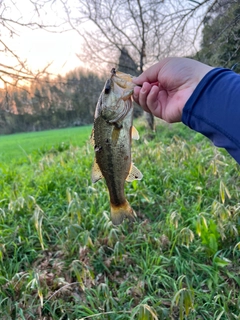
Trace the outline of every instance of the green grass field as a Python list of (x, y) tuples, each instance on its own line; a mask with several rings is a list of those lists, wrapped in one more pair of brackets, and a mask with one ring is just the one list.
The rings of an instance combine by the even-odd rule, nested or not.
[(61, 149), (68, 148), (69, 145), (77, 146), (81, 147), (85, 144), (91, 133), (91, 126), (82, 126), (84, 127), (67, 128), (59, 130), (52, 130), (37, 132), (25, 133), (2, 136), (0, 136), (0, 161), (7, 162), (11, 161), (28, 160), (29, 156), (43, 153), (52, 148), (57, 148)]
[(101, 181), (93, 185), (90, 180), (93, 157), (93, 148), (89, 142), (91, 127), (68, 129), (0, 137), (0, 319), (63, 320), (89, 319), (127, 320), (185, 319), (198, 320), (240, 320), (240, 192), (239, 165), (223, 150), (218, 150), (205, 138), (180, 124), (170, 125), (158, 123), (156, 133), (149, 132), (142, 122), (138, 121), (136, 125), (140, 134), (140, 141), (133, 141), (133, 161), (143, 174), (143, 180), (125, 184), (126, 197), (138, 215), (137, 221), (133, 223), (126, 221), (118, 227), (113, 226), (109, 218), (109, 198), (105, 183)]

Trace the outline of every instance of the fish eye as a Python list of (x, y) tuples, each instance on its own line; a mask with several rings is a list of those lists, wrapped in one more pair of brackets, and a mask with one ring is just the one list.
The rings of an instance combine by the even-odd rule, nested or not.
[(104, 89), (105, 93), (105, 94), (109, 94), (111, 90), (111, 86), (110, 79), (108, 79), (105, 85), (105, 91)]

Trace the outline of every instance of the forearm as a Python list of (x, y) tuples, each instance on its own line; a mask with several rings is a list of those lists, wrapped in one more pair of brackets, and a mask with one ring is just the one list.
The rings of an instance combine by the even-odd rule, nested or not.
[(187, 102), (183, 110), (182, 118), (182, 122), (194, 130), (201, 133), (213, 141), (215, 145), (226, 149), (239, 164), (240, 162), (240, 76), (233, 72), (227, 69), (216, 68), (209, 72), (201, 81)]

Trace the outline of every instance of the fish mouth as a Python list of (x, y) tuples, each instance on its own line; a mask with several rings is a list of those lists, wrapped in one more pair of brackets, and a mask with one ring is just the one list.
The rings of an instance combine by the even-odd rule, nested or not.
[(104, 90), (105, 94), (109, 94), (111, 90), (111, 79), (108, 79), (105, 85), (105, 89)]
[[(111, 77), (107, 80), (105, 84), (104, 93), (108, 95), (109, 94), (110, 94), (112, 88), (111, 86), (112, 82), (112, 78), (115, 76), (116, 76), (117, 73), (115, 68), (112, 68), (111, 71)], [(142, 87), (142, 85), (136, 85), (134, 86)], [(158, 82), (151, 84), (153, 85), (158, 84), (156, 83)]]
[(105, 88), (104, 90), (105, 94), (109, 94), (111, 91), (111, 83), (113, 76), (117, 75), (116, 74), (116, 70), (117, 69), (113, 68), (111, 70), (111, 77), (106, 81)]

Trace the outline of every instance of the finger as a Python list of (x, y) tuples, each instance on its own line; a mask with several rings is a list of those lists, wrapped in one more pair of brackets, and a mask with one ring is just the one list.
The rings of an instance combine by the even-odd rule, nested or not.
[(158, 70), (156, 66), (157, 65), (154, 65), (148, 69), (139, 76), (135, 78), (132, 79), (132, 82), (138, 85), (142, 85), (145, 82), (150, 82), (148, 83), (155, 82), (156, 82), (158, 77)]
[(138, 84), (136, 85), (141, 85), (145, 82), (154, 83), (154, 82), (158, 82), (158, 75), (161, 70), (166, 63), (167, 63), (169, 59), (167, 58), (153, 65), (136, 78), (134, 78), (132, 79), (133, 83)]
[(155, 115), (157, 115), (158, 111), (159, 103), (158, 99), (159, 91), (159, 87), (157, 86), (153, 86), (150, 91), (147, 97), (146, 104), (147, 102), (148, 109)]
[(145, 82), (144, 82), (141, 89), (139, 93), (139, 95), (138, 99), (139, 103), (144, 110), (149, 112), (149, 110), (147, 104), (147, 97), (151, 89), (151, 85), (149, 83)]
[(134, 86), (133, 98), (136, 103), (139, 104), (139, 95), (141, 88), (142, 87), (137, 86), (135, 88)]

